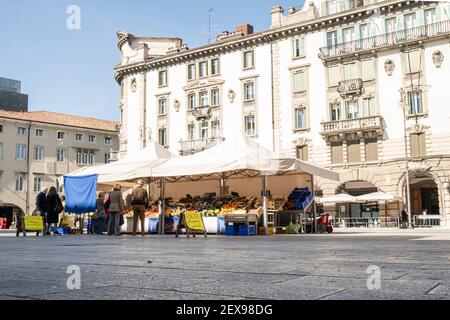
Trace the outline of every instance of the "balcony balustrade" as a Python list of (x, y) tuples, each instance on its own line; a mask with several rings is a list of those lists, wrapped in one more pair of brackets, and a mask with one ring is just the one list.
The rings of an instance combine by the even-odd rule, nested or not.
[(359, 118), (343, 120), (336, 121), (322, 122), (322, 127), (321, 134), (325, 136), (335, 135), (345, 133), (359, 132), (372, 131), (377, 131), (381, 132), (383, 129), (383, 118), (378, 115), (374, 116), (364, 117)]
[(427, 39), (427, 38), (441, 36), (450, 34), (450, 20), (444, 21), (403, 30), (393, 32), (361, 39), (329, 46), (323, 47), (320, 50), (319, 57), (323, 60), (348, 54), (360, 53), (360, 52), (409, 43)]
[(360, 79), (353, 79), (341, 81), (338, 83), (338, 87), (337, 90), (343, 98), (346, 98), (350, 96), (354, 96), (361, 95), (363, 92), (363, 83), (362, 79), (358, 78)]
[(212, 114), (212, 110), (211, 106), (201, 106), (193, 109), (192, 113), (194, 117), (198, 120), (203, 120), (208, 119), (210, 118)]
[(193, 140), (180, 141), (181, 151), (180, 149), (180, 154), (184, 156), (194, 154), (200, 152), (217, 145), (221, 143), (225, 140), (223, 137), (212, 137), (214, 138), (209, 138)]

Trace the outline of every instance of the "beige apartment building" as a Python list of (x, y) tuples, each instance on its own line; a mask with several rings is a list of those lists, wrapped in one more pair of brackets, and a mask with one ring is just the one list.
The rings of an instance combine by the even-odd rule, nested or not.
[(17, 112), (0, 110), (0, 216), (7, 217), (9, 222), (12, 215), (17, 210), (30, 213), (35, 209), (35, 198), (41, 188), (54, 186), (62, 191), (58, 183), (58, 178), (81, 167), (107, 163), (112, 160), (111, 156), (118, 148), (118, 130), (116, 122), (50, 112)]

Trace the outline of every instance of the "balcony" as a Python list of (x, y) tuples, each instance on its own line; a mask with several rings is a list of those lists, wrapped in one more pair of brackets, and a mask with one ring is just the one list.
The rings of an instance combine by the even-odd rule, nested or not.
[(362, 7), (373, 4), (377, 2), (377, 0), (330, 0), (328, 1), (324, 1), (322, 4), (322, 16), (325, 16)]
[(320, 49), (319, 58), (324, 60), (344, 55), (352, 54), (398, 45), (402, 45), (427, 39), (431, 37), (436, 37), (450, 34), (450, 20), (398, 31), (384, 34), (361, 39), (329, 46), (323, 47)]
[(383, 131), (383, 118), (378, 115), (376, 116), (364, 117), (352, 119), (336, 121), (324, 122), (321, 123), (322, 126), (321, 133), (322, 136), (329, 136), (347, 133), (359, 132), (376, 131), (380, 133)]
[(345, 99), (347, 98), (361, 95), (363, 92), (363, 83), (362, 79), (358, 78), (360, 79), (355, 79), (340, 81), (338, 84), (337, 92), (342, 96), (341, 97)]
[(200, 152), (217, 145), (221, 143), (225, 140), (223, 137), (213, 137), (215, 138), (210, 138), (194, 140), (180, 141), (181, 150), (180, 151), (180, 155), (184, 156), (194, 154)]
[(210, 118), (212, 114), (212, 110), (211, 106), (199, 106), (201, 107), (197, 107), (192, 110), (192, 114), (196, 119), (197, 120), (206, 120)]

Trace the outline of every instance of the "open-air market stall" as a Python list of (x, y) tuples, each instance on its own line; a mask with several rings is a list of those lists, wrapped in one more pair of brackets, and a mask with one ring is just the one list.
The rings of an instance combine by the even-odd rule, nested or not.
[[(261, 204), (264, 228), (267, 235), (268, 229), (268, 203), (270, 192), (267, 188), (268, 176), (283, 176), (299, 174), (306, 174), (311, 176), (311, 182), (313, 186), (313, 176), (317, 175), (332, 180), (339, 180), (337, 173), (286, 155), (275, 154), (261, 145), (257, 141), (242, 134), (237, 134), (233, 138), (200, 153), (184, 157), (173, 158), (151, 169), (150, 177), (160, 179), (160, 212), (165, 212), (165, 184), (186, 181), (195, 181), (216, 180), (220, 181), (220, 198), (224, 197), (226, 181), (232, 179), (246, 179), (260, 177), (261, 181)], [(259, 209), (246, 207), (244, 211), (248, 214), (250, 209)], [(238, 209), (233, 207), (234, 212)], [(314, 190), (310, 190), (312, 195)]]

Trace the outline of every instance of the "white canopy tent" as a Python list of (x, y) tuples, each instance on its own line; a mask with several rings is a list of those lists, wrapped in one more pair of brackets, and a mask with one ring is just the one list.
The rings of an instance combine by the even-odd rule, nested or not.
[(352, 203), (359, 203), (358, 198), (345, 193), (340, 194), (328, 196), (322, 198), (318, 198), (317, 202), (324, 204), (333, 204)]
[[(82, 168), (68, 175), (74, 177), (98, 174), (98, 184), (109, 185), (119, 182), (131, 182), (143, 178), (149, 177), (149, 171), (154, 167), (160, 165), (175, 156), (168, 150), (155, 142), (151, 142), (148, 146), (135, 154), (130, 155), (119, 161), (107, 164)], [(61, 186), (64, 182), (60, 180)]]
[(369, 202), (388, 201), (402, 201), (402, 198), (396, 196), (392, 194), (381, 192), (377, 192), (369, 194), (363, 195), (356, 197), (356, 200), (364, 202)]

